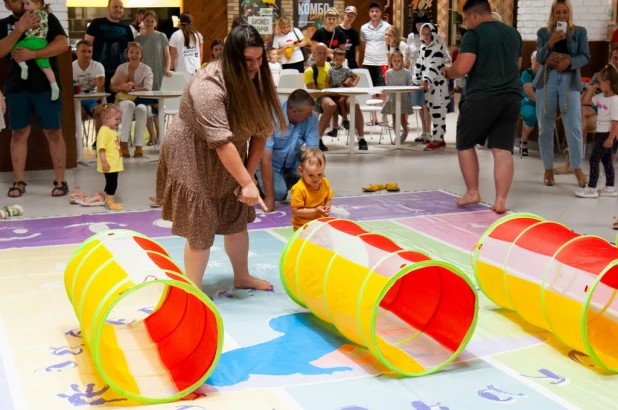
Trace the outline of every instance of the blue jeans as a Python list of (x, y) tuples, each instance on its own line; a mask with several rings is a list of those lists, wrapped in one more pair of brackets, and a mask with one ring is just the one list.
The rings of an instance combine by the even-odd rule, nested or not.
[[(572, 90), (569, 82), (570, 72), (559, 73), (550, 69), (546, 87), (547, 101), (547, 115), (553, 119), (558, 115), (557, 108), (559, 102), (560, 112), (564, 111), (566, 102), (566, 96), (569, 95), (569, 102), (567, 114), (563, 115), (561, 119), (564, 125), (570, 160), (571, 168), (576, 169), (581, 169), (583, 158), (583, 143), (580, 92)], [(554, 149), (553, 150), (554, 138), (555, 120), (546, 117), (545, 110), (544, 89), (536, 89), (536, 95), (537, 99), (536, 110), (539, 127), (539, 144), (543, 165), (546, 170), (553, 169)]]
[[(282, 170), (273, 169), (272, 172), (273, 177), (274, 197), (276, 201), (283, 201), (287, 198), (288, 192), (301, 178), (297, 168), (285, 168)], [(264, 193), (264, 186), (259, 165), (256, 173), (259, 187)]]

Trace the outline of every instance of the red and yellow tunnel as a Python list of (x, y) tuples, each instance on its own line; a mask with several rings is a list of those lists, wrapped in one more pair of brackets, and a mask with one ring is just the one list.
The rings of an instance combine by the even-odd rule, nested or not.
[(512, 214), (497, 221), (482, 236), (473, 253), (473, 266), (479, 287), (497, 305), (515, 311), (528, 322), (553, 333), (563, 343), (572, 348), (588, 354), (596, 363), (607, 371), (618, 372), (618, 266), (618, 249), (606, 240), (595, 236), (583, 236), (558, 223), (546, 221), (538, 216), (527, 214)]
[(160, 403), (178, 400), (201, 386), (214, 369), (219, 358), (223, 343), (223, 327), (221, 318), (213, 302), (188, 279), (160, 245), (138, 233), (125, 230), (113, 230), (97, 234), (85, 241), (75, 252), (65, 271), (65, 287), (80, 324), (84, 341), (90, 352), (95, 366), (106, 383), (121, 395), (142, 403)]
[(366, 346), (379, 361), (395, 372), (408, 376), (420, 376), (438, 371), (456, 358), (463, 350), (472, 336), (477, 320), (477, 294), (471, 282), (461, 270), (447, 263), (433, 260), (422, 252), (402, 249), (387, 237), (367, 232), (354, 222), (330, 218), (313, 221), (297, 231), (287, 244), (280, 261), (281, 278), (287, 293), (296, 303), (311, 310), (317, 317), (336, 326), (342, 335), (358, 345)]

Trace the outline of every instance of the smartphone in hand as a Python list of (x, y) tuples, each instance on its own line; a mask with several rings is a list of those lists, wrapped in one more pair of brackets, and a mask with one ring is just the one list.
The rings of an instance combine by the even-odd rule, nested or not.
[(565, 22), (557, 22), (557, 26), (556, 29), (565, 33), (567, 33), (568, 29), (567, 23)]

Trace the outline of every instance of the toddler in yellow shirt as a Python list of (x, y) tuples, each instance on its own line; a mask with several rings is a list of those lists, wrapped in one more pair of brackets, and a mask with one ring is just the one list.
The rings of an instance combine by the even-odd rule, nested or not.
[(299, 172), (302, 178), (291, 188), (291, 193), (292, 223), (295, 231), (302, 227), (307, 223), (313, 220), (329, 216), (331, 211), (331, 205), (333, 194), (329, 182), (324, 175), (326, 160), (322, 150), (315, 148), (305, 150), (300, 159)]
[(123, 171), (123, 160), (117, 128), (121, 120), (122, 113), (119, 107), (113, 104), (105, 104), (98, 109), (98, 114), (101, 121), (102, 125), (97, 135), (97, 171), (104, 174), (106, 183), (105, 188), (105, 201), (106, 207), (110, 210), (123, 210), (122, 205), (115, 202), (114, 197), (118, 184), (118, 176), (119, 172)]

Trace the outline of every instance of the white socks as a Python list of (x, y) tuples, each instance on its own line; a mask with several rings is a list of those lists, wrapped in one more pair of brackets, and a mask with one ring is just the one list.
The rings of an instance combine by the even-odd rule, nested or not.
[(22, 61), (23, 62), (18, 63), (18, 64), (21, 68), (21, 79), (25, 80), (28, 79), (28, 67), (27, 63)]
[(59, 93), (60, 91), (58, 86), (56, 82), (50, 84), (51, 88), (51, 100), (54, 101), (58, 99), (59, 97)]

